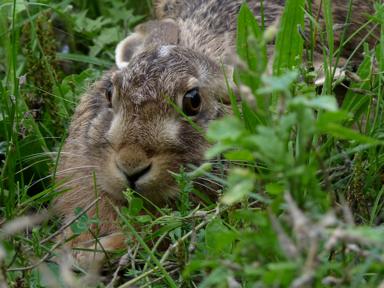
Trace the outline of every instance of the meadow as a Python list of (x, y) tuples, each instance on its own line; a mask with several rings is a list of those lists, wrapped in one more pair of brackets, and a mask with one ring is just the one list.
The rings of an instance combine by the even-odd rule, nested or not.
[[(242, 101), (238, 102), (230, 91), (233, 115), (212, 122), (206, 134), (212, 145), (206, 154), (207, 162), (191, 172), (182, 168), (174, 176), (179, 186), (180, 194), (176, 210), (158, 206), (156, 215), (145, 213), (144, 199), (129, 189), (124, 194), (130, 204), (119, 211), (120, 223), (127, 236), (129, 249), (110, 254), (101, 275), (96, 275), (75, 265), (56, 237), (61, 221), (50, 212), (50, 202), (60, 193), (59, 184), (54, 182), (58, 158), (67, 133), (71, 117), (81, 96), (93, 82), (114, 65), (114, 47), (139, 23), (153, 17), (152, 1), (118, 0), (13, 1), (1, 0), (0, 6), (0, 287), (302, 287), (384, 287), (384, 112), (384, 4), (378, 1), (369, 22), (380, 31), (376, 47), (370, 48), (362, 41), (356, 50), (364, 49), (364, 57), (357, 67), (345, 63), (345, 77), (339, 80), (331, 63), (337, 62), (348, 37), (344, 38), (340, 47), (334, 45), (333, 25), (330, 10), (331, 0), (322, 0), (326, 27), (317, 26), (315, 17), (299, 7), (311, 6), (311, 0), (287, 0), (280, 27), (267, 29), (257, 22), (245, 4), (242, 8), (238, 20), (236, 63), (242, 62), (235, 71), (234, 80), (242, 89)], [(197, 205), (194, 195), (201, 195), (192, 184), (201, 176), (218, 184), (218, 202), (206, 201)], [(316, 72), (312, 66), (315, 42), (320, 42), (323, 48), (324, 84), (315, 86)], [(77, 235), (88, 231), (90, 226), (99, 222), (80, 210), (70, 229)], [(272, 73), (268, 73), (267, 44), (275, 40)], [(305, 40), (300, 32), (305, 17), (310, 18), (312, 36)], [(223, 162), (223, 173), (213, 173), (210, 163)]]

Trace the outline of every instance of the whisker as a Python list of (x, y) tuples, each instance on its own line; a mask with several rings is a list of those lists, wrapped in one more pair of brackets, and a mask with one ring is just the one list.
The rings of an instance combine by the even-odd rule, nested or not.
[[(95, 186), (95, 185), (93, 185), (90, 187), (86, 186), (81, 188), (82, 189), (76, 189), (76, 193), (79, 193), (88, 189), (92, 189), (92, 192), (94, 192)], [(99, 185), (96, 185), (97, 186), (95, 187), (100, 188)], [(96, 196), (96, 195), (95, 193), (92, 194)], [(64, 192), (65, 194), (65, 191)]]
[(208, 175), (206, 176), (213, 175), (217, 177), (221, 178), (226, 176), (226, 173), (223, 172), (227, 172), (230, 170), (228, 169), (224, 171), (211, 171), (205, 175)]
[[(55, 175), (58, 176), (59, 174), (59, 176), (67, 173), (68, 172), (76, 170), (78, 170), (90, 168), (98, 168), (98, 166), (94, 165), (87, 165), (85, 166), (81, 166), (73, 167), (61, 170), (56, 171)], [(53, 176), (53, 174), (50, 175)]]
[[(32, 187), (43, 181), (52, 177), (53, 175), (52, 173), (48, 175), (37, 180), (30, 185), (30, 187)], [(71, 170), (82, 169), (86, 169), (84, 168), (88, 166), (82, 166), (84, 167), (75, 167), (67, 169), (58, 172), (54, 175), (61, 175), (67, 173), (67, 171), (66, 170), (70, 171)], [(86, 177), (89, 177), (94, 175), (90, 175)], [(94, 166), (89, 166), (90, 167), (92, 168)], [(67, 183), (69, 183), (68, 181)], [(59, 185), (58, 187), (60, 187)]]
[[(60, 153), (55, 151), (49, 151), (51, 152), (46, 152), (36, 153), (25, 158), (26, 159), (34, 159), (35, 155), (36, 157), (36, 158), (44, 156), (49, 156), (53, 155), (54, 156), (58, 156), (56, 155)], [(67, 151), (62, 151), (61, 150), (60, 155), (67, 155), (79, 157), (84, 155), (72, 153)]]
[(248, 163), (251, 161), (240, 160), (236, 160), (220, 159), (213, 159), (209, 160), (205, 160), (205, 162), (210, 162), (214, 163), (217, 162), (222, 163), (220, 162), (228, 163), (239, 162), (244, 163)]
[(217, 190), (202, 183), (197, 181), (193, 181), (193, 183), (197, 184), (207, 189), (208, 190), (215, 192), (217, 191)]
[(221, 183), (212, 179), (204, 177), (199, 177), (198, 180), (202, 180), (213, 184), (214, 185), (218, 186), (222, 188), (225, 186), (225, 183)]
[(63, 137), (48, 136), (44, 137), (42, 136), (37, 139), (31, 139), (22, 143), (20, 146), (21, 147), (27, 146), (33, 143), (39, 142), (42, 139), (46, 140), (51, 139), (60, 139)]
[(216, 160), (218, 161), (207, 161), (204, 163), (221, 164), (225, 165), (232, 164), (233, 164), (237, 166), (243, 166), (257, 168), (257, 167), (261, 167), (260, 165), (252, 164), (248, 162), (246, 162), (239, 160), (224, 160), (226, 161), (220, 160)]
[(57, 188), (57, 189), (65, 186), (69, 184), (72, 184), (84, 179), (89, 178), (94, 176), (92, 175), (84, 175), (86, 176), (79, 177), (75, 179), (73, 179), (69, 181), (63, 183), (57, 186), (54, 187)]
[(33, 163), (15, 172), (15, 175), (19, 174), (28, 169), (40, 163), (45, 162), (51, 159), (41, 159), (43, 160), (36, 161)]

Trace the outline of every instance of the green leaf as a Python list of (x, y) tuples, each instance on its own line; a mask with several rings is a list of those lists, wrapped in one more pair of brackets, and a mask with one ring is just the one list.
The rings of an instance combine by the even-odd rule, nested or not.
[(135, 219), (136, 220), (141, 223), (146, 224), (144, 223), (149, 223), (153, 220), (152, 219), (149, 215), (138, 215), (140, 216), (136, 216)]
[(143, 201), (142, 199), (137, 197), (134, 197), (130, 200), (129, 205), (129, 215), (133, 216), (137, 216), (142, 209), (143, 207)]
[(327, 123), (341, 123), (351, 118), (350, 114), (345, 111), (340, 110), (342, 111), (332, 112), (325, 112), (320, 114), (318, 118), (318, 125), (323, 125)]
[[(369, 90), (371, 85), (370, 81), (357, 82), (352, 81), (350, 88), (353, 89), (348, 89), (347, 93), (343, 101), (342, 105), (342, 109), (353, 113), (355, 119), (357, 120), (361, 115), (367, 111), (370, 101), (371, 97), (368, 97), (368, 95), (364, 95), (360, 93), (356, 93), (354, 89), (360, 89), (360, 91)], [(367, 46), (364, 54), (365, 55), (364, 60), (360, 65), (358, 71), (355, 73), (362, 79), (369, 79), (371, 73), (373, 68), (372, 65), (372, 59)]]
[(253, 161), (254, 159), (253, 154), (248, 150), (241, 149), (243, 150), (230, 151), (224, 154), (224, 157), (229, 160), (244, 161)]
[(284, 186), (281, 184), (274, 182), (276, 183), (271, 183), (267, 184), (265, 188), (266, 188), (267, 193), (271, 194), (272, 195), (279, 195), (283, 193), (284, 191)]
[[(266, 45), (263, 34), (257, 21), (251, 10), (249, 8), (246, 3), (243, 3), (240, 9), (237, 26), (237, 37), (236, 42), (238, 55), (247, 65), (247, 69), (236, 69), (234, 75), (235, 81), (247, 86), (254, 92), (259, 88), (261, 76), (266, 70), (268, 61)], [(261, 108), (261, 110), (267, 108), (267, 102), (265, 97), (261, 95), (256, 95), (257, 106)]]
[(90, 35), (94, 35), (103, 28), (106, 24), (111, 23), (111, 20), (101, 16), (95, 19), (88, 18), (86, 15), (88, 11), (83, 11), (73, 15), (75, 25), (75, 29), (76, 31), (86, 33)]
[(348, 128), (336, 123), (319, 123), (317, 126), (318, 130), (322, 133), (331, 135), (336, 138), (355, 141), (358, 143), (363, 144), (384, 145), (384, 142), (374, 138), (364, 135), (361, 134), (355, 130)]
[(292, 262), (279, 262), (275, 263), (271, 263), (267, 265), (267, 269), (268, 269), (265, 273), (263, 278), (265, 284), (269, 286), (276, 286), (287, 287), (291, 286), (289, 285), (296, 275), (297, 271), (298, 268), (296, 263)]
[(274, 74), (279, 74), (286, 69), (289, 70), (299, 66), (302, 60), (303, 44), (304, 43), (303, 39), (299, 33), (299, 27), (304, 27), (304, 8), (305, 0), (287, 0), (285, 3), (285, 7), (280, 24), (280, 29), (277, 36), (275, 50), (275, 59), (273, 65)]
[(214, 255), (219, 255), (223, 253), (230, 253), (232, 248), (233, 241), (235, 240), (235, 233), (227, 228), (223, 223), (221, 219), (215, 219), (207, 225), (205, 232), (205, 240), (206, 246), (209, 252), (210, 252)]
[(287, 145), (285, 139), (283, 139), (284, 135), (275, 130), (268, 127), (262, 126), (258, 126), (258, 133), (251, 136), (247, 137), (247, 141), (255, 145), (255, 149), (258, 153), (258, 156), (261, 160), (266, 162), (271, 165), (278, 163), (282, 164), (286, 162), (286, 158), (290, 155), (287, 152)]
[(288, 91), (290, 87), (297, 78), (298, 76), (298, 72), (296, 71), (289, 71), (280, 76), (268, 76), (264, 75), (262, 76), (262, 80), (265, 86), (259, 89), (258, 89), (257, 93), (262, 94), (266, 94), (276, 92), (281, 92)]
[(251, 171), (247, 169), (241, 168), (235, 168), (230, 170), (228, 178), (228, 190), (226, 191), (221, 199), (221, 202), (227, 205), (231, 205), (236, 203), (242, 200), (253, 191), (255, 183), (255, 174)]
[(237, 31), (237, 50), (238, 54), (242, 59), (246, 61), (248, 65), (250, 70), (255, 71), (257, 70), (257, 66), (261, 59), (258, 59), (256, 54), (249, 46), (249, 37), (252, 36), (256, 39), (262, 39), (262, 33), (260, 28), (252, 12), (246, 3), (243, 3), (240, 9), (238, 18)]
[[(77, 235), (81, 234), (88, 231), (90, 224), (89, 218), (87, 214), (85, 213), (79, 217), (78, 218), (75, 222), (70, 225), (70, 227), (73, 233)], [(79, 207), (78, 207), (76, 208), (75, 208), (74, 212), (76, 216), (82, 213), (83, 209)]]
[(105, 67), (111, 67), (113, 64), (113, 62), (108, 61), (100, 59), (96, 57), (78, 54), (64, 53), (56, 53), (56, 56), (58, 60), (68, 61), (72, 61), (90, 64), (92, 64)]
[(119, 31), (120, 30), (115, 27), (110, 27), (112, 28), (107, 28), (102, 30), (102, 31), (98, 36), (93, 39), (94, 44), (95, 45), (90, 48), (90, 56), (97, 56), (101, 50), (102, 51), (106, 47), (111, 44), (116, 44), (122, 37), (122, 35), (120, 35)]
[(214, 287), (219, 288), (224, 288), (228, 287), (225, 280), (226, 280), (229, 274), (231, 273), (227, 268), (223, 267), (219, 267), (211, 271), (211, 272), (204, 280), (199, 286), (201, 288), (210, 288)]
[(209, 163), (204, 163), (195, 169), (194, 171), (190, 172), (187, 173), (188, 179), (192, 179), (192, 180), (202, 176), (208, 173), (212, 170), (212, 163), (211, 163), (207, 162)]
[(205, 158), (207, 159), (211, 159), (224, 152), (233, 148), (234, 147), (230, 144), (218, 143), (209, 148), (205, 153)]
[(224, 140), (228, 140), (235, 141), (243, 134), (245, 130), (244, 128), (244, 124), (238, 119), (234, 117), (227, 117), (216, 121), (212, 122), (209, 127), (207, 134), (208, 139), (216, 141)]
[(298, 96), (289, 101), (290, 106), (291, 105), (301, 105), (314, 109), (319, 110), (323, 110), (327, 111), (334, 112), (338, 111), (338, 107), (337, 100), (332, 96), (318, 96), (312, 99), (309, 99), (305, 97), (299, 96)]
[(384, 228), (379, 226), (380, 227), (359, 226), (360, 227), (355, 227), (347, 229), (347, 233), (352, 236), (357, 238), (364, 239), (364, 241), (373, 245), (378, 244), (383, 247), (383, 243), (382, 240), (384, 237)]
[(255, 111), (249, 107), (249, 105), (244, 101), (243, 100), (242, 105), (243, 119), (247, 129), (253, 133), (255, 132), (257, 126), (261, 124), (265, 124), (265, 122), (263, 119), (262, 115), (265, 115), (264, 111)]

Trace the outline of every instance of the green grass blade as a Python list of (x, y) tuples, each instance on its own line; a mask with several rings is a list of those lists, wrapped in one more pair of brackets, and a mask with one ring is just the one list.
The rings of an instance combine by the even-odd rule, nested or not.
[(302, 57), (304, 40), (299, 33), (299, 26), (303, 27), (304, 23), (304, 8), (305, 0), (288, 0), (285, 4), (285, 8), (281, 19), (280, 28), (276, 39), (275, 58), (273, 65), (273, 70), (275, 74), (279, 74), (288, 69), (292, 69), (300, 65)]

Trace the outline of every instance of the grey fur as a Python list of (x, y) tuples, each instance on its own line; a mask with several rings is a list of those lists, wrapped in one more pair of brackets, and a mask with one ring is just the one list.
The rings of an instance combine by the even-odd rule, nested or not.
[[(221, 60), (228, 51), (234, 51), (236, 20), (242, 0), (161, 0), (156, 3), (156, 19), (136, 27), (135, 33), (122, 41), (117, 48), (117, 63), (120, 68), (109, 71), (83, 95), (74, 115), (59, 163), (57, 177), (60, 189), (65, 190), (54, 202), (55, 210), (68, 221), (72, 217), (76, 207), (84, 207), (95, 199), (97, 193), (101, 197), (98, 211), (101, 222), (98, 230), (101, 235), (115, 235), (119, 228), (116, 222), (117, 216), (113, 206), (120, 207), (126, 205), (122, 192), (127, 188), (127, 181), (124, 174), (151, 164), (151, 170), (137, 187), (137, 191), (157, 204), (162, 205), (177, 197), (176, 183), (168, 171), (177, 172), (181, 165), (192, 163), (199, 165), (204, 161), (204, 153), (209, 145), (202, 135), (197, 131), (172, 107), (171, 102), (180, 107), (184, 94), (194, 88), (199, 89), (202, 103), (199, 113), (191, 119), (204, 130), (209, 122), (231, 112), (226, 83), (222, 70)], [(354, 1), (352, 22), (349, 33), (365, 22), (365, 14), (372, 14), (373, 1), (368, 0), (363, 3)], [(267, 26), (275, 22), (283, 10), (284, 0), (264, 1), (265, 19)], [(344, 23), (348, 0), (334, 0), (333, 4), (335, 12), (335, 23)], [(119, 238), (110, 238), (106, 250), (125, 246), (120, 234)], [(84, 234), (72, 241), (72, 245), (79, 243), (84, 246), (87, 240), (93, 239), (91, 234)], [(256, 16), (260, 19), (260, 1), (254, 0), (250, 5)], [(360, 33), (357, 40), (353, 40), (345, 51), (349, 54), (361, 37)], [(106, 99), (111, 84), (113, 88), (112, 104)], [(207, 185), (204, 191), (209, 194), (215, 187)], [(95, 207), (88, 212), (91, 218), (97, 213)], [(321, 14), (316, 0), (314, 14)], [(337, 40), (341, 33), (336, 33)], [(375, 42), (372, 36), (370, 43)], [(66, 230), (68, 236), (72, 233)]]

